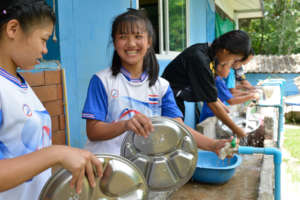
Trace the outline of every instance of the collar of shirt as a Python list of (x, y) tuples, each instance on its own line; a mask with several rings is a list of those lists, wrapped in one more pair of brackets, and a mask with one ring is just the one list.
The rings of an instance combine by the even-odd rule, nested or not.
[(216, 68), (215, 63), (216, 65), (215, 61), (211, 61), (209, 65), (209, 67), (214, 77), (216, 76), (216, 72), (215, 71)]
[(207, 53), (210, 59), (210, 60), (214, 60), (215, 54), (214, 56), (213, 47), (212, 49), (211, 44), (208, 44), (208, 48)]
[(131, 78), (131, 76), (130, 72), (129, 72), (123, 67), (121, 67), (120, 71), (125, 77), (128, 81), (133, 82), (142, 82), (148, 77), (148, 73), (145, 71), (141, 74), (140, 78), (135, 79)]
[(28, 87), (24, 78), (18, 73), (17, 72), (17, 76), (21, 79), (21, 81), (11, 74), (4, 69), (0, 67), (0, 76), (2, 76), (8, 80), (22, 88), (26, 88)]

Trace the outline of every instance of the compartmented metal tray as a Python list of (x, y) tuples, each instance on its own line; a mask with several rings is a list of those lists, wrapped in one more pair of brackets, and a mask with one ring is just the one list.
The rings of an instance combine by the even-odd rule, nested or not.
[(176, 189), (185, 184), (191, 177), (195, 169), (198, 157), (197, 147), (191, 134), (185, 127), (175, 120), (164, 117), (155, 117), (151, 119), (154, 127), (154, 132), (150, 133), (149, 137), (145, 138), (134, 133), (130, 131), (125, 137), (121, 149), (121, 155), (133, 162), (144, 174), (150, 191), (168, 191)]
[[(236, 118), (232, 118), (236, 125), (244, 129), (244, 131), (248, 134), (249, 134), (255, 131), (260, 127), (261, 123), (259, 119), (251, 118), (253, 119), (248, 119), (248, 121), (247, 122), (246, 118), (240, 117), (234, 117)], [(226, 125), (221, 121), (219, 119), (216, 125), (220, 127), (222, 131), (223, 131), (228, 134), (226, 135), (232, 136), (232, 130)]]
[(105, 154), (96, 156), (102, 162), (103, 166), (103, 174), (102, 179), (96, 178), (96, 187), (94, 188), (90, 187), (87, 178), (84, 179), (82, 191), (79, 196), (75, 191), (75, 189), (71, 189), (69, 185), (71, 180), (72, 176), (70, 172), (64, 169), (60, 170), (49, 179), (45, 185), (39, 197), (39, 200), (109, 200), (133, 200), (131, 199), (139, 200), (143, 200), (147, 199), (148, 194), (148, 190), (147, 186), (146, 181), (141, 171), (132, 163), (126, 159), (119, 156)]

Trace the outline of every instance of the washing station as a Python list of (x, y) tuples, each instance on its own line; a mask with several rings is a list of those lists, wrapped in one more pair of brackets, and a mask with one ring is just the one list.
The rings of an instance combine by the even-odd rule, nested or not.
[[(245, 199), (252, 200), (273, 199), (277, 200), (281, 199), (281, 166), (282, 158), (280, 148), (280, 138), (283, 129), (282, 110), (282, 90), (283, 84), (278, 80), (267, 80), (259, 87), (262, 92), (261, 101), (251, 103), (238, 107), (233, 107), (230, 113), (232, 113), (231, 117), (240, 127), (244, 129), (247, 134), (246, 140), (241, 140), (241, 145), (237, 151), (237, 155), (242, 156), (242, 161), (236, 168), (232, 177), (225, 182), (217, 183), (218, 179), (222, 178), (219, 172), (213, 172), (219, 175), (211, 176), (209, 181), (191, 180), (181, 188), (172, 196), (171, 200), (190, 199), (212, 200), (223, 199)], [(230, 129), (217, 119), (212, 117), (200, 124), (197, 124), (196, 129), (200, 132), (209, 137), (218, 138), (227, 138), (233, 135)], [(218, 160), (213, 163), (215, 166), (207, 168), (213, 169), (217, 166), (224, 164)], [(210, 180), (215, 182), (209, 183)], [(229, 165), (233, 161), (229, 161)], [(233, 163), (235, 162), (235, 157)]]

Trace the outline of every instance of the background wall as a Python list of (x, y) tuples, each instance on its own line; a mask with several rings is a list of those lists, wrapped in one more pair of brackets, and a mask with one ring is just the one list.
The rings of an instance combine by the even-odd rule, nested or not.
[(273, 79), (280, 78), (285, 80), (286, 81), (284, 85), (284, 96), (287, 96), (299, 94), (299, 91), (297, 87), (294, 82), (294, 79), (300, 75), (295, 73), (281, 74), (276, 74), (252, 73), (247, 73), (246, 76), (247, 80), (253, 85), (257, 85), (258, 82), (269, 78)]
[[(57, 7), (58, 0), (52, 1), (54, 0), (46, 0), (46, 2), (54, 9), (55, 7), (55, 11), (57, 18), (55, 30), (54, 36), (55, 35), (57, 39), (56, 43), (54, 40), (53, 42), (53, 37), (52, 37), (47, 41), (48, 53), (42, 57), (46, 60), (60, 60), (59, 40), (59, 21), (57, 13), (58, 10)], [(55, 3), (54, 8), (53, 5), (54, 1)]]
[(130, 7), (130, 0), (113, 0), (115, 1), (97, 0), (82, 1), (80, 0), (64, 0), (58, 2), (59, 33), (60, 43), (60, 58), (62, 67), (66, 69), (66, 75), (70, 128), (70, 142), (72, 146), (83, 147), (86, 141), (85, 124), (85, 120), (81, 120), (81, 113), (86, 95), (88, 84), (90, 79), (94, 73), (107, 67), (110, 65), (110, 58), (112, 54), (112, 46), (109, 46), (110, 42), (110, 38), (111, 22), (115, 16), (125, 11)]
[(61, 72), (59, 68), (54, 69), (53, 65), (51, 68), (41, 70), (37, 69), (29, 71), (19, 71), (21, 74), (29, 84), (45, 107), (49, 113), (51, 117), (52, 125), (51, 129), (52, 135), (52, 144), (60, 144), (62, 145), (66, 143), (65, 132), (65, 118), (63, 102), (63, 90)]

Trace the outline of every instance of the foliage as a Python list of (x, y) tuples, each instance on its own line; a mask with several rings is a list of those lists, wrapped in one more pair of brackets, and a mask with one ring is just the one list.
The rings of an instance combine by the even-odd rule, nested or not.
[(292, 157), (293, 157), (300, 161), (300, 127), (298, 128), (290, 128), (286, 129), (285, 133), (284, 134), (285, 138), (284, 143), (284, 148), (285, 148), (291, 153)]
[(252, 43), (256, 54), (267, 54), (280, 55), (293, 54), (300, 53), (300, 0), (264, 0), (264, 17), (260, 19), (244, 19), (239, 21), (240, 29), (247, 31), (250, 35), (252, 39)]
[(291, 175), (293, 183), (294, 182), (300, 182), (299, 164), (300, 160), (300, 127), (298, 124), (297, 128), (292, 128), (294, 127), (288, 128), (286, 129), (284, 135), (285, 137), (283, 147), (288, 150), (292, 157), (284, 158), (283, 160), (287, 165), (287, 172)]
[(182, 51), (186, 46), (186, 17), (185, 19), (186, 13), (186, 5), (185, 0), (169, 0), (169, 17), (170, 45), (170, 50), (173, 51)]

